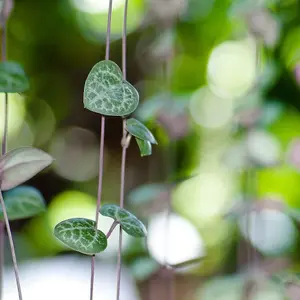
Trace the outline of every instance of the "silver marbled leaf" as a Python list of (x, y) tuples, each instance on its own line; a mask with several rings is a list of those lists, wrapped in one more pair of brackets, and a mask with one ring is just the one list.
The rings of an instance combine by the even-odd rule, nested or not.
[(119, 223), (124, 231), (128, 234), (135, 237), (144, 237), (147, 235), (147, 231), (143, 223), (134, 215), (128, 211), (116, 205), (112, 204), (104, 204), (100, 209), (100, 213), (104, 216), (113, 218), (113, 219)]
[[(3, 193), (3, 196), (6, 208), (7, 213), (9, 220), (17, 220), (31, 217), (42, 213), (46, 211), (45, 201), (42, 195), (38, 190), (33, 187), (27, 186), (20, 186)], [(4, 220), (3, 210), (0, 206), (0, 220)]]
[(122, 73), (118, 65), (112, 61), (104, 60), (95, 65), (90, 72), (86, 80), (84, 88), (84, 107), (89, 110), (106, 116), (125, 116), (130, 114), (136, 110), (139, 102), (139, 95), (136, 89), (128, 82), (124, 80)]
[(55, 237), (68, 247), (78, 252), (88, 255), (93, 255), (97, 253), (101, 252), (105, 250), (107, 246), (107, 240), (106, 236), (103, 232), (99, 230), (95, 230), (95, 222), (89, 219), (81, 218), (72, 218), (63, 221), (59, 223), (55, 226), (54, 233)]

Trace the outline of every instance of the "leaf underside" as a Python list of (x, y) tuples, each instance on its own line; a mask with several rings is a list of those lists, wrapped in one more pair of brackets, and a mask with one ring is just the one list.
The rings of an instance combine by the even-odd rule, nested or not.
[(13, 188), (21, 184), (30, 179), (34, 176), (52, 163), (53, 159), (50, 155), (39, 149), (28, 147), (22, 147), (10, 151), (0, 158), (0, 167), (1, 183), (0, 187), (2, 191), (5, 191)]
[[(40, 214), (46, 211), (45, 201), (41, 193), (36, 189), (32, 187), (28, 186), (20, 186), (3, 193), (3, 196), (6, 208), (7, 213), (9, 220), (15, 220), (27, 218)], [(2, 207), (0, 207), (0, 219), (2, 220), (4, 219)]]
[(72, 218), (61, 222), (55, 226), (54, 233), (55, 237), (59, 240), (65, 245), (75, 251), (88, 255), (93, 255), (101, 252), (105, 250), (107, 246), (107, 240), (106, 236), (103, 232), (99, 230), (95, 230), (95, 222), (91, 220), (83, 218)]
[(144, 237), (147, 235), (147, 231), (143, 223), (134, 215), (128, 211), (116, 205), (112, 204), (104, 204), (100, 209), (100, 213), (104, 216), (112, 218), (116, 221), (119, 222), (123, 230), (128, 234), (135, 237)]
[(29, 89), (29, 82), (23, 69), (18, 63), (11, 61), (2, 61), (4, 62), (0, 62), (0, 92), (3, 93), (20, 93), (25, 91)]
[(95, 65), (90, 72), (86, 80), (84, 88), (84, 107), (89, 110), (106, 116), (125, 116), (130, 114), (137, 109), (139, 101), (139, 95), (136, 89), (128, 82), (123, 80), (123, 75), (118, 65), (112, 61), (104, 60)]
[(126, 120), (126, 130), (132, 135), (142, 140), (147, 141), (148, 141), (153, 144), (157, 144), (157, 142), (155, 138), (149, 129), (143, 124), (139, 121), (133, 118), (131, 118)]

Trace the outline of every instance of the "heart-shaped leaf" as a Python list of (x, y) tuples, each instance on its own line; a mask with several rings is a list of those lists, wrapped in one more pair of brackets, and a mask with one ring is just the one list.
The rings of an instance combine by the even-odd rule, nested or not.
[(22, 147), (10, 151), (0, 158), (0, 176), (1, 182), (0, 187), (3, 191), (11, 189), (23, 183), (31, 178), (48, 166), (53, 162), (53, 158), (50, 155), (39, 149), (28, 147)]
[(141, 221), (137, 219), (138, 218), (128, 211), (116, 205), (112, 204), (104, 204), (100, 209), (100, 213), (104, 216), (113, 218), (113, 219), (119, 223), (124, 231), (128, 234), (134, 237), (144, 237), (147, 235), (147, 231), (144, 225)]
[(140, 150), (140, 154), (143, 158), (143, 156), (148, 156), (152, 154), (152, 146), (150, 142), (148, 141), (142, 140), (138, 138), (136, 138), (137, 143)]
[(123, 75), (118, 65), (112, 61), (104, 60), (95, 65), (90, 72), (86, 80), (84, 88), (84, 107), (91, 111), (108, 116), (125, 116), (131, 114), (137, 108), (139, 101), (139, 95), (136, 89), (128, 82), (123, 80)]
[(83, 218), (72, 218), (63, 221), (56, 225), (54, 230), (54, 234), (57, 239), (70, 248), (78, 252), (88, 255), (93, 255), (97, 253), (101, 252), (105, 250), (107, 246), (107, 240), (106, 236), (103, 232), (99, 230), (95, 230), (95, 221)]
[[(32, 216), (37, 215), (46, 211), (46, 207), (44, 199), (41, 193), (36, 189), (32, 187), (28, 186), (20, 186), (6, 192), (3, 195), (4, 200), (9, 220), (15, 220), (32, 217)], [(0, 219), (2, 220), (4, 219), (2, 207), (0, 207)]]
[(29, 82), (23, 69), (18, 63), (11, 61), (2, 61), (4, 62), (0, 62), (0, 92), (3, 93), (20, 93), (26, 91), (29, 87)]
[(132, 135), (142, 140), (147, 141), (148, 141), (153, 144), (157, 144), (157, 142), (155, 138), (149, 129), (143, 124), (137, 120), (133, 118), (131, 118), (126, 120), (126, 130)]

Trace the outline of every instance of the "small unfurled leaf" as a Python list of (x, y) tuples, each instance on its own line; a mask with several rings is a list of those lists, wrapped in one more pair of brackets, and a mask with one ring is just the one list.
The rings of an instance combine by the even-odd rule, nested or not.
[(128, 82), (123, 80), (123, 75), (118, 65), (112, 61), (104, 60), (95, 65), (90, 72), (86, 80), (84, 88), (84, 107), (88, 110), (108, 116), (125, 116), (130, 114), (137, 109), (139, 101), (139, 95), (136, 89)]
[(148, 141), (153, 144), (157, 144), (157, 142), (155, 138), (149, 129), (143, 124), (139, 121), (133, 118), (131, 118), (126, 120), (126, 130), (132, 135), (142, 140), (147, 141)]
[(129, 193), (127, 198), (130, 205), (135, 205), (146, 204), (157, 198), (165, 192), (170, 190), (170, 186), (160, 183), (152, 183), (150, 184), (145, 184), (138, 187), (133, 190)]
[(113, 219), (119, 223), (124, 231), (128, 234), (135, 237), (144, 237), (147, 235), (147, 231), (143, 223), (135, 216), (133, 214), (126, 210), (116, 205), (112, 204), (105, 204), (107, 205), (103, 205), (100, 209), (100, 213), (104, 216), (113, 218)]
[(63, 221), (56, 225), (54, 230), (54, 234), (57, 239), (70, 248), (78, 252), (88, 255), (93, 255), (97, 253), (101, 252), (105, 250), (107, 246), (107, 239), (105, 234), (101, 231), (95, 229), (95, 222), (91, 220), (83, 218), (72, 218)]
[(3, 93), (20, 93), (26, 91), (29, 87), (29, 82), (23, 69), (18, 63), (11, 61), (3, 61), (1, 62), (0, 63), (0, 92)]
[(28, 147), (22, 147), (10, 151), (0, 158), (0, 178), (1, 182), (0, 187), (3, 191), (11, 189), (21, 184), (30, 179), (34, 176), (52, 163), (53, 159), (50, 155), (39, 149)]
[(174, 264), (168, 265), (168, 266), (174, 269), (182, 269), (195, 266), (195, 265), (199, 265), (199, 263), (201, 263), (204, 259), (206, 257), (200, 257), (198, 258), (197, 258), (189, 260), (176, 264), (172, 265)]
[[(36, 189), (32, 187), (28, 186), (20, 186), (8, 191), (4, 193), (3, 192), (3, 196), (9, 220), (15, 220), (32, 217), (46, 211), (45, 201), (41, 193)], [(0, 207), (0, 218), (2, 221), (4, 217), (2, 207)]]
[(137, 143), (140, 150), (140, 154), (143, 158), (143, 156), (148, 156), (152, 154), (152, 146), (150, 142), (148, 141), (142, 140), (138, 138), (136, 138)]

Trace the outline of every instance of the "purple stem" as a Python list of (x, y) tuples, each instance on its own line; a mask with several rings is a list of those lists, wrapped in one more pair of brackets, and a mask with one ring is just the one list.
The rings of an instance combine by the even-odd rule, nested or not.
[[(4, 222), (5, 223), (1, 222), (0, 227), (0, 296), (2, 299), (3, 276), (4, 254), (4, 231), (6, 225), (11, 252), (13, 263), (14, 272), (19, 296), (19, 300), (22, 300), (22, 294), (19, 273), (14, 245), (10, 226), (3, 197), (2, 195), (2, 191), (0, 191), (0, 200), (3, 212), (4, 218)], [(2, 140), (2, 156), (6, 153), (7, 148), (8, 126), (8, 95), (9, 94), (5, 93), (4, 114), (4, 128)], [(2, 61), (7, 61), (7, 34), (6, 17), (3, 12), (1, 16), (2, 18), (2, 27), (1, 48), (2, 58), (1, 56)], [(4, 6), (7, 4), (5, 0)], [(5, 11), (5, 7), (3, 7), (3, 11)]]
[[(100, 142), (99, 165), (99, 173), (98, 188), (97, 203), (95, 215), (95, 229), (97, 230), (99, 219), (99, 210), (101, 206), (102, 190), (103, 176), (104, 154), (104, 149), (105, 127), (105, 116), (101, 116), (101, 131)], [(112, 8), (113, 0), (109, 0), (108, 18), (107, 23), (106, 46), (105, 59), (109, 61), (110, 51), (110, 44), (111, 30)], [(91, 269), (90, 292), (90, 300), (93, 300), (94, 285), (95, 277), (95, 256), (92, 256), (91, 263)]]
[[(126, 159), (127, 149), (129, 145), (126, 141), (126, 120), (124, 117), (123, 121), (123, 125), (122, 148), (121, 174), (120, 195), (120, 207), (123, 208), (124, 206), (124, 201), (125, 179), (125, 171)], [(128, 0), (125, 0), (124, 13), (123, 23), (122, 44), (122, 64), (123, 78), (125, 81), (127, 77), (126, 70), (126, 58), (127, 24)], [(120, 300), (121, 280), (122, 258), (122, 229), (120, 225), (119, 234), (119, 247), (118, 251), (117, 272), (117, 287), (116, 300)]]

